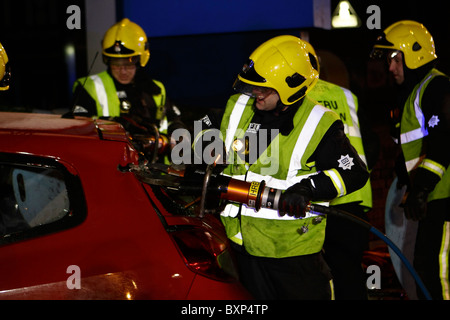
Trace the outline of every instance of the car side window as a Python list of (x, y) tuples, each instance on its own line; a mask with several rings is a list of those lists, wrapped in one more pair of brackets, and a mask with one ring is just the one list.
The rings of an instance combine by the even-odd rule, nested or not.
[[(78, 191), (70, 193), (71, 189), (77, 188), (77, 178), (70, 174), (64, 166), (53, 160), (43, 158), (39, 159), (35, 157), (29, 158), (22, 156), (15, 156), (9, 159), (14, 161), (5, 161), (9, 157), (3, 153), (0, 157), (0, 244), (8, 243), (67, 228), (72, 224), (78, 224), (81, 216), (85, 216), (85, 210), (79, 205), (72, 205), (73, 201), (84, 201), (83, 195)], [(72, 219), (75, 212), (77, 217)]]

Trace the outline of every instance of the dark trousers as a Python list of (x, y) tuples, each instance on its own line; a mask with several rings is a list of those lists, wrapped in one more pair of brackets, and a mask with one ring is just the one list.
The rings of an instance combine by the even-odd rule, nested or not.
[[(414, 267), (431, 296), (433, 300), (443, 300), (442, 286), (440, 274), (441, 272), (441, 267), (446, 267), (444, 273), (448, 275), (449, 251), (448, 243), (450, 239), (448, 233), (450, 230), (445, 230), (444, 223), (450, 221), (450, 198), (440, 200), (430, 201), (427, 206), (427, 214), (425, 219), (419, 221), (414, 257)], [(420, 299), (426, 298), (421, 288), (417, 286), (417, 294)], [(443, 281), (448, 286), (450, 281), (447, 279)], [(443, 237), (446, 237), (447, 243), (443, 241)]]
[(244, 248), (236, 245), (233, 246), (236, 257), (240, 281), (253, 296), (256, 299), (264, 299), (268, 300), (281, 299), (286, 300), (290, 299), (307, 300), (330, 300), (332, 295), (330, 283), (331, 277), (329, 269), (324, 260), (321, 253), (302, 256), (283, 258), (269, 258), (252, 256), (246, 252)]
[[(324, 257), (331, 270), (333, 278), (335, 297), (336, 300), (367, 300), (367, 288), (366, 283), (367, 277), (365, 272), (362, 267), (362, 262), (363, 252), (368, 249), (369, 231), (355, 223), (342, 217), (328, 215), (324, 247)], [(367, 215), (360, 206), (353, 204), (334, 205), (334, 208), (343, 210), (367, 221)]]

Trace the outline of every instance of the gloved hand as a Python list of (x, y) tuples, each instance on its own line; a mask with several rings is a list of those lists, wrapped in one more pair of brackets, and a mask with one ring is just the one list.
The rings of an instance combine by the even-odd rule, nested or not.
[(416, 187), (411, 190), (407, 196), (405, 202), (401, 205), (404, 209), (405, 217), (410, 220), (416, 221), (424, 219), (426, 217), (427, 205), (427, 201), (428, 195), (430, 191), (424, 188)]
[(296, 218), (305, 217), (306, 213), (306, 207), (312, 199), (313, 195), (312, 187), (309, 181), (304, 180), (290, 187), (281, 195), (280, 202), (278, 210), (280, 216), (284, 216), (286, 214), (289, 216), (295, 216)]

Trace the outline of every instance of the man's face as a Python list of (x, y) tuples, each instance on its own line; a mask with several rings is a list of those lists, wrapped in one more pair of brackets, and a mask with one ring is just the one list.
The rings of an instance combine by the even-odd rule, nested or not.
[(274, 110), (277, 106), (278, 102), (280, 99), (278, 93), (274, 90), (270, 88), (258, 87), (254, 87), (252, 94), (255, 96), (256, 100), (256, 105), (255, 105), (257, 109), (263, 111), (267, 111)]
[(405, 78), (404, 76), (403, 61), (403, 53), (400, 51), (392, 51), (388, 53), (388, 57), (389, 71), (393, 76), (397, 84), (400, 85), (404, 82)]
[(135, 64), (127, 59), (111, 59), (110, 66), (113, 77), (120, 83), (125, 85), (131, 83), (133, 80), (136, 73), (136, 68), (137, 70), (136, 64)]

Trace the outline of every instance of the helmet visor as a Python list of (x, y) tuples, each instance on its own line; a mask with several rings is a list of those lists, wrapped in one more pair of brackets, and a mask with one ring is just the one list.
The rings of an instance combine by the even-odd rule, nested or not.
[(393, 49), (381, 48), (374, 48), (370, 54), (370, 58), (380, 60), (386, 60), (390, 65), (390, 62), (398, 56), (401, 51)]
[(247, 63), (243, 66), (242, 70), (239, 74), (239, 75), (242, 79), (247, 80), (250, 82), (254, 82), (264, 84), (267, 80), (259, 74), (258, 73), (255, 69), (254, 63), (250, 58)]
[(391, 42), (387, 40), (386, 35), (385, 33), (384, 33), (379, 36), (378, 36), (376, 40), (372, 51), (370, 55), (370, 58), (375, 59), (385, 59), (386, 57), (387, 50), (395, 50), (395, 45)]
[(233, 85), (233, 89), (237, 92), (247, 95), (254, 98), (263, 99), (275, 91), (274, 89), (268, 87), (252, 85), (242, 81), (238, 77), (234, 83)]
[(136, 65), (138, 64), (140, 60), (140, 56), (120, 57), (114, 57), (103, 55), (103, 62), (107, 65), (127, 65), (131, 64)]
[(387, 51), (386, 49), (378, 48), (373, 48), (370, 54), (370, 58), (373, 59), (377, 60), (384, 59), (386, 57)]

